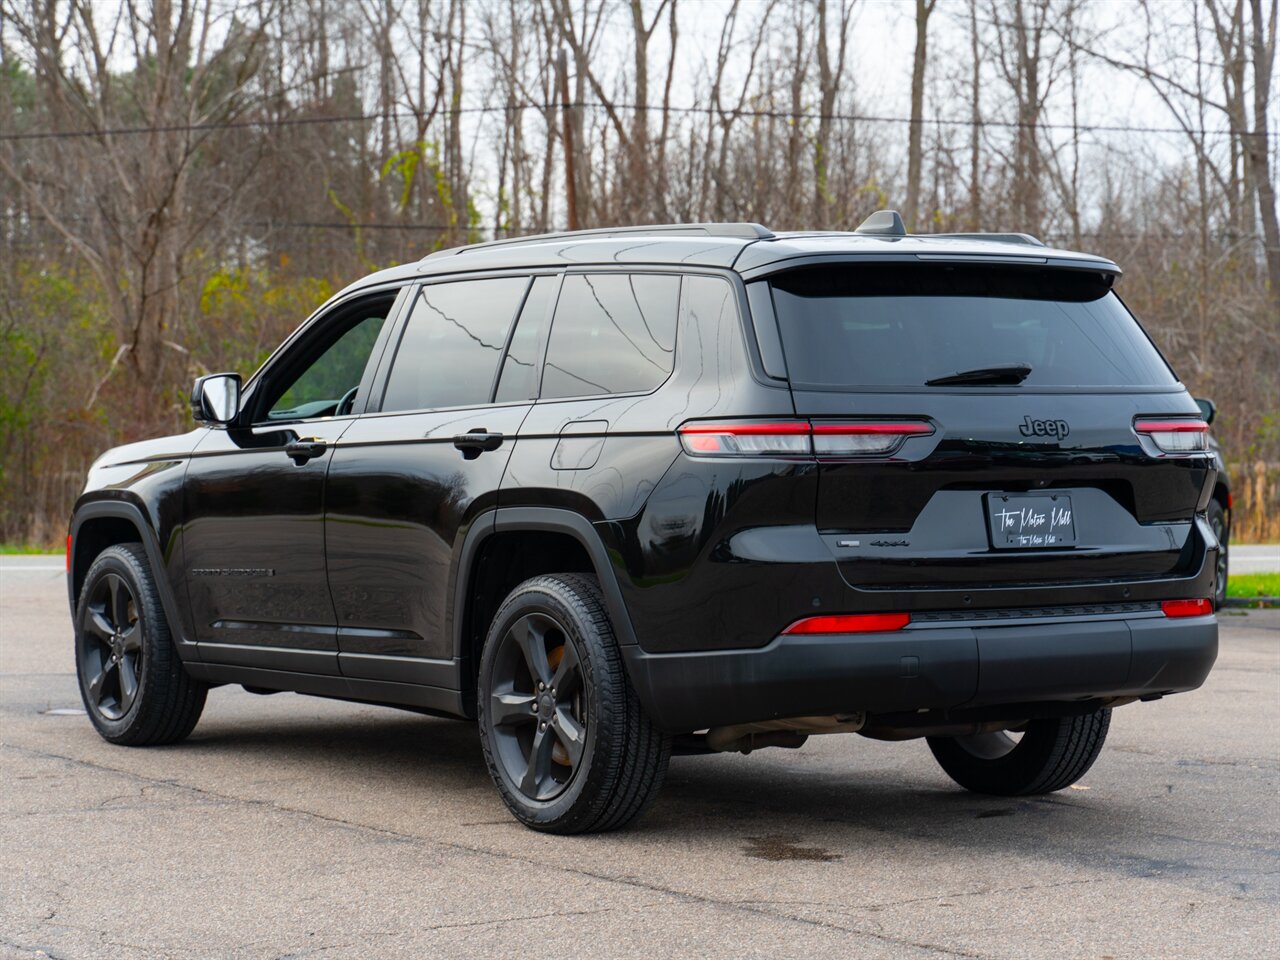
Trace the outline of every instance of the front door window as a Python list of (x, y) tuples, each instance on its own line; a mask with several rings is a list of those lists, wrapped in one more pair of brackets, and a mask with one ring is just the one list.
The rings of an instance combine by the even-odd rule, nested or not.
[(317, 330), (296, 358), (269, 383), (260, 409), (266, 414), (255, 419), (271, 422), (289, 421), (346, 415), (352, 411), (374, 347), (394, 301), (394, 295), (362, 301), (346, 309), (322, 331)]

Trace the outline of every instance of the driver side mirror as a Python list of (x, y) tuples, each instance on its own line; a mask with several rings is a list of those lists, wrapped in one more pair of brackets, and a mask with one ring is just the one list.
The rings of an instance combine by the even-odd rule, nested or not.
[(218, 373), (197, 378), (194, 383), (190, 401), (195, 421), (202, 423), (224, 425), (233, 421), (239, 412), (241, 379), (240, 375), (235, 373)]
[(1205, 398), (1194, 398), (1194, 401), (1198, 407), (1206, 424), (1212, 424), (1216, 414), (1216, 406), (1212, 400)]

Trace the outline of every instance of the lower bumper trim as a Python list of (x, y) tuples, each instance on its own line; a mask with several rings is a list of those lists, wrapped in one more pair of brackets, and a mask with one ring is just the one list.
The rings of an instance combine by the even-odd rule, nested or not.
[(786, 635), (758, 649), (651, 654), (637, 647), (623, 648), (632, 682), (654, 721), (664, 729), (681, 732), (788, 717), (862, 712), (881, 713), (1150, 696), (1190, 690), (1202, 684), (1217, 656), (1217, 621), (1213, 615), (1175, 620), (1149, 616), (1079, 622), (936, 627), (922, 630), (820, 636)]

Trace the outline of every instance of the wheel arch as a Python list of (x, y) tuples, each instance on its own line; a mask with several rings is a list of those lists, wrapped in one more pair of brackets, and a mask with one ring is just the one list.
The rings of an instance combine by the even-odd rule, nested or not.
[(546, 573), (571, 572), (592, 573), (597, 577), (619, 644), (634, 645), (637, 639), (607, 551), (594, 526), (582, 515), (565, 509), (546, 507), (508, 507), (491, 510), (472, 523), (465, 537), (455, 565), (455, 581), (451, 593), (453, 651), (468, 713), (474, 716), (474, 693), (480, 652), (490, 620), (512, 588), (530, 577)]
[(177, 601), (167, 575), (165, 560), (154, 528), (141, 507), (128, 501), (111, 500), (82, 503), (75, 510), (69, 532), (67, 583), (69, 603), (73, 620), (86, 576), (95, 559), (107, 548), (124, 543), (138, 542), (142, 544), (154, 577), (171, 633), (184, 657), (194, 646), (183, 636), (182, 621)]
[(1212, 494), (1212, 498), (1218, 502), (1222, 508), (1226, 516), (1229, 530), (1230, 526), (1230, 520), (1232, 509), (1232, 499), (1228, 484), (1220, 475), (1215, 484)]

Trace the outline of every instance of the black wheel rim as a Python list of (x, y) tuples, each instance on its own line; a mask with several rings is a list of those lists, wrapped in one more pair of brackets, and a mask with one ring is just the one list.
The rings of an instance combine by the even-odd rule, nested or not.
[(1215, 515), (1211, 519), (1211, 527), (1219, 544), (1215, 573), (1215, 600), (1220, 601), (1225, 595), (1228, 571), (1227, 567), (1228, 563), (1225, 535), (1225, 524), (1220, 516)]
[(565, 631), (549, 615), (533, 613), (516, 620), (502, 637), (493, 662), (488, 707), (488, 720), (495, 754), (509, 781), (529, 800), (550, 801), (566, 789), (582, 764), (589, 724), (580, 658), (575, 646)]
[(108, 720), (119, 720), (126, 715), (137, 698), (142, 666), (142, 626), (139, 621), (136, 598), (124, 578), (114, 573), (108, 573), (93, 584), (86, 606), (79, 652), (79, 665), (87, 700), (92, 708)]

